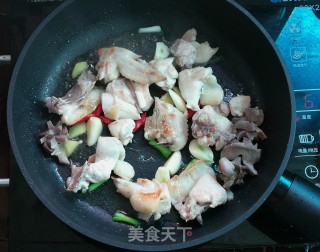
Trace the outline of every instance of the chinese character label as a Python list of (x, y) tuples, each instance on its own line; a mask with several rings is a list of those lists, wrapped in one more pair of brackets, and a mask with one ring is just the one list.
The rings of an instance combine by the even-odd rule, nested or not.
[[(185, 243), (186, 237), (187, 236), (191, 236), (192, 234), (192, 230), (191, 232), (192, 228), (190, 227), (177, 227), (177, 230), (182, 230), (183, 243), (184, 241)], [(190, 231), (187, 231), (188, 230)]]
[(144, 241), (144, 237), (143, 228), (139, 227), (130, 227), (129, 230), (128, 237), (128, 241), (131, 242), (132, 242), (136, 240), (140, 242), (143, 242)]
[(150, 242), (154, 241), (159, 242), (159, 237), (158, 233), (160, 232), (158, 229), (153, 226), (150, 226), (149, 228), (145, 230), (146, 236), (147, 234), (146, 242)]
[(166, 241), (168, 239), (172, 241), (173, 242), (174, 242), (177, 240), (175, 239), (171, 236), (175, 236), (176, 232), (175, 233), (175, 228), (173, 227), (164, 227), (162, 228), (163, 232), (162, 230), (161, 235), (164, 237), (160, 240), (162, 241)]
[(138, 242), (162, 242), (167, 241), (176, 242), (176, 238), (178, 237), (182, 238), (183, 243), (184, 242), (188, 239), (186, 238), (192, 236), (192, 227), (161, 227), (161, 230), (160, 230), (153, 226), (151, 226), (144, 230), (140, 227), (131, 227), (129, 228), (128, 239), (129, 242), (137, 241)]

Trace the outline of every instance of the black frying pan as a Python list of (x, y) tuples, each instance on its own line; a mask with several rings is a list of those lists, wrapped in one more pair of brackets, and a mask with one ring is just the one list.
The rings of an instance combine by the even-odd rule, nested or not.
[[(139, 250), (169, 250), (185, 248), (203, 243), (218, 237), (238, 225), (251, 215), (265, 200), (272, 191), (286, 166), (291, 150), (295, 128), (292, 92), (281, 60), (270, 38), (257, 22), (242, 8), (232, 1), (111, 1), (98, 0), (92, 1), (80, 0), (65, 2), (43, 22), (31, 37), (21, 54), (16, 65), (11, 82), (8, 101), (8, 121), (13, 151), (23, 174), (31, 187), (38, 197), (56, 216), (81, 233), (100, 242), (123, 248)], [(126, 198), (115, 192), (115, 188), (111, 182), (91, 193), (83, 194), (66, 192), (64, 182), (70, 171), (68, 167), (59, 164), (45, 153), (39, 143), (38, 134), (45, 130), (45, 123), (51, 117), (44, 106), (44, 98), (51, 95), (62, 96), (70, 87), (70, 72), (77, 61), (88, 59), (94, 63), (97, 59), (96, 49), (103, 46), (116, 45), (130, 49), (141, 55), (148, 61), (152, 58), (156, 41), (165, 39), (169, 43), (182, 36), (185, 31), (193, 26), (198, 32), (198, 42), (208, 40), (212, 46), (220, 46), (219, 52), (209, 63), (223, 88), (229, 88), (234, 94), (241, 93), (253, 97), (253, 106), (259, 105), (265, 112), (265, 122), (262, 127), (268, 136), (267, 140), (259, 144), (262, 149), (262, 159), (256, 167), (259, 173), (257, 177), (245, 179), (245, 184), (234, 188), (235, 199), (224, 205), (203, 214), (204, 223), (202, 227), (195, 222), (184, 223), (173, 210), (159, 221), (149, 224), (141, 224), (144, 231), (151, 225), (160, 230), (164, 227), (173, 227), (176, 231), (176, 241), (150, 242), (128, 241), (129, 226), (112, 222), (111, 217), (116, 210), (123, 210), (132, 215), (135, 214)], [(136, 177), (153, 178), (155, 171), (164, 161), (157, 152), (147, 145), (140, 131), (135, 137), (134, 143), (127, 148), (127, 161), (133, 164), (136, 170)], [(159, 24), (163, 30), (162, 34), (138, 35), (136, 29)], [(186, 236), (184, 242), (182, 232), (177, 230), (177, 226), (184, 227), (192, 227), (192, 236)], [(74, 156), (74, 161), (82, 162), (88, 153), (83, 153), (82, 158)], [(184, 162), (190, 160), (190, 155), (184, 152)], [(154, 161), (145, 162), (149, 157), (153, 157)], [(159, 94), (155, 88), (154, 94)]]

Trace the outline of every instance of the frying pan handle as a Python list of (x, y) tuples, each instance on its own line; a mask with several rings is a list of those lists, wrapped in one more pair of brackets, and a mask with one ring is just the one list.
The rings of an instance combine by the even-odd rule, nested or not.
[(274, 210), (277, 215), (301, 231), (305, 232), (311, 237), (317, 240), (320, 240), (320, 189), (305, 179), (297, 175), (295, 175), (287, 171), (286, 170), (281, 177), (275, 189), (266, 202), (269, 207)]
[(0, 55), (0, 65), (9, 64), (11, 61), (11, 55)]
[(7, 178), (8, 179), (0, 179), (0, 187), (8, 187), (10, 182), (11, 181)]

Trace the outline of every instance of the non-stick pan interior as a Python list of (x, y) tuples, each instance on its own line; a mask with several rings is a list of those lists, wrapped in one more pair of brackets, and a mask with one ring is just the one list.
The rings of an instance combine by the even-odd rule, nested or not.
[[(293, 133), (291, 94), (285, 72), (279, 59), (268, 39), (248, 17), (231, 3), (224, 1), (108, 1), (99, 0), (91, 1), (80, 0), (65, 3), (42, 23), (25, 47), (18, 61), (14, 72), (10, 89), (8, 105), (8, 118), (11, 142), (15, 156), (24, 175), (30, 186), (45, 205), (62, 220), (80, 232), (100, 242), (124, 248), (144, 250), (165, 250), (189, 247), (211, 240), (236, 226), (249, 216), (267, 197), (272, 190), (286, 164), (292, 143)], [(112, 222), (111, 217), (116, 210), (122, 210), (134, 216), (135, 214), (127, 199), (116, 193), (112, 181), (91, 193), (81, 194), (70, 193), (65, 190), (64, 182), (70, 173), (69, 167), (58, 164), (57, 160), (51, 157), (43, 151), (39, 142), (39, 133), (45, 130), (46, 120), (59, 118), (49, 115), (44, 105), (45, 96), (62, 96), (73, 84), (70, 74), (75, 63), (81, 60), (88, 60), (94, 65), (97, 60), (96, 48), (113, 45), (127, 48), (141, 55), (146, 61), (152, 59), (156, 41), (163, 41), (170, 45), (176, 38), (181, 37), (186, 30), (193, 27), (197, 29), (199, 42), (209, 41), (212, 46), (219, 46), (219, 52), (209, 63), (223, 88), (235, 94), (252, 95), (253, 105), (263, 108), (265, 113), (265, 121), (261, 128), (267, 133), (268, 139), (259, 145), (262, 149), (262, 160), (257, 166), (259, 176), (245, 179), (245, 184), (235, 188), (235, 198), (225, 205), (208, 211), (203, 215), (204, 223), (202, 227), (195, 222), (183, 223), (173, 210), (156, 222), (142, 225), (144, 231), (151, 225), (160, 230), (164, 227), (172, 227), (176, 230), (175, 243), (169, 239), (159, 242), (128, 241), (129, 226)], [(138, 177), (153, 178), (157, 167), (163, 165), (164, 159), (145, 142), (141, 129), (135, 136), (134, 142), (126, 148), (126, 160), (134, 166)], [(138, 27), (161, 25), (163, 32), (158, 34), (137, 34)], [(90, 154), (95, 153), (93, 148), (73, 157), (73, 161), (80, 163)], [(184, 238), (178, 227), (192, 227), (192, 234)], [(184, 150), (184, 162), (188, 162), (192, 157)], [(153, 88), (153, 94), (160, 95), (159, 89)]]

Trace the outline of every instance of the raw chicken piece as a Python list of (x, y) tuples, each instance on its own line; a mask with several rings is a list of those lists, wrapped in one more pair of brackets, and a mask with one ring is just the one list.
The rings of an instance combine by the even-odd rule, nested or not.
[(111, 171), (114, 170), (115, 174), (122, 177), (126, 179), (131, 179), (134, 175), (134, 170), (132, 166), (128, 163), (124, 161), (125, 155), (125, 150), (120, 142), (117, 138), (113, 137), (99, 137), (97, 145), (96, 154), (94, 163), (91, 163), (85, 177), (88, 180), (93, 183), (106, 180), (110, 178)]
[[(154, 220), (156, 220), (160, 219), (162, 215), (169, 213), (171, 209), (171, 200), (169, 192), (165, 183), (161, 183), (162, 187), (163, 185), (163, 190), (160, 195), (160, 201), (155, 213), (153, 214)], [(147, 219), (149, 214), (139, 214), (139, 216), (140, 218), (145, 220)]]
[(113, 137), (115, 137), (120, 140), (123, 145), (125, 146), (132, 142), (133, 136), (133, 130), (135, 127), (135, 122), (131, 119), (120, 119), (109, 124), (108, 127), (110, 132)]
[(61, 117), (62, 122), (68, 125), (72, 125), (87, 115), (94, 111), (94, 110), (100, 102), (100, 96), (103, 90), (99, 88), (94, 88), (96, 80), (94, 75), (90, 72), (84, 72), (79, 77), (76, 84), (68, 91), (66, 95), (60, 98), (52, 97), (47, 97), (45, 100), (47, 106), (50, 113), (56, 113), (63, 116)]
[(172, 151), (177, 151), (182, 149), (186, 144), (188, 135), (187, 114), (183, 114), (176, 108), (172, 105), (160, 100), (159, 98), (155, 98), (155, 106), (152, 117), (147, 117), (145, 124), (144, 131), (145, 129), (144, 137), (148, 140), (157, 139), (158, 143), (167, 145)]
[(251, 98), (250, 96), (238, 95), (238, 96), (231, 98), (231, 100), (229, 102), (229, 107), (232, 115), (241, 117), (243, 116), (246, 109), (249, 108), (250, 108), (251, 102)]
[(82, 167), (78, 167), (74, 165), (71, 167), (72, 169), (71, 177), (68, 178), (66, 182), (67, 188), (68, 191), (77, 192), (80, 190), (83, 192), (86, 192), (90, 183), (95, 183), (108, 180), (110, 177), (111, 173), (115, 166), (118, 161), (110, 158), (108, 158), (94, 163), (90, 163), (86, 162)]
[(220, 150), (230, 141), (235, 138), (235, 134), (231, 131), (233, 130), (232, 123), (225, 117), (217, 113), (210, 105), (205, 106), (194, 115), (192, 119), (193, 123), (191, 127), (193, 136), (198, 139), (199, 144), (210, 146), (215, 145), (215, 150)]
[(228, 160), (227, 158), (223, 157), (219, 160), (219, 166), (218, 168), (221, 173), (219, 176), (220, 179), (224, 182), (223, 186), (225, 189), (229, 189), (233, 184), (239, 184), (243, 183), (243, 177), (244, 175), (241, 169), (237, 169), (234, 163)]
[(226, 190), (227, 194), (227, 201), (230, 201), (234, 199), (234, 193), (229, 189)]
[(65, 114), (78, 108), (82, 103), (84, 99), (90, 92), (93, 88), (95, 84), (96, 80), (94, 75), (90, 72), (83, 72), (79, 77), (76, 84), (69, 90), (65, 96), (59, 98), (52, 96), (45, 99), (48, 109), (50, 113)]
[(151, 180), (139, 178), (136, 183), (132, 182), (119, 178), (113, 178), (114, 183), (117, 188), (117, 191), (127, 198), (129, 198), (132, 206), (138, 213), (139, 218), (147, 221), (153, 216), (155, 221), (163, 215), (170, 212), (171, 207), (171, 203), (170, 196), (166, 183), (161, 183), (156, 180)]
[(209, 43), (207, 41), (201, 44), (197, 42), (192, 43), (194, 47), (195, 45), (196, 51), (196, 57), (194, 61), (194, 64), (202, 64), (206, 63), (210, 60), (212, 56), (216, 54), (219, 49), (218, 47), (214, 48), (211, 48)]
[(215, 106), (213, 106), (214, 110), (219, 114), (225, 117), (228, 117), (230, 113), (230, 109), (228, 103), (227, 103), (224, 101), (222, 101), (219, 105)]
[(196, 37), (197, 33), (195, 29), (190, 29), (185, 33), (181, 39), (177, 39), (174, 43), (169, 49), (171, 53), (175, 56), (175, 60), (177, 64), (181, 67), (191, 68), (194, 63), (196, 56), (196, 49), (194, 45), (192, 43), (196, 41)]
[(220, 172), (219, 178), (223, 180), (224, 184), (223, 185), (224, 188), (229, 189), (234, 183), (237, 177), (237, 172), (235, 168), (235, 165), (230, 161), (226, 158), (224, 157), (219, 160), (219, 164), (218, 169)]
[(244, 112), (244, 115), (246, 119), (247, 120), (254, 123), (258, 126), (259, 126), (263, 123), (264, 119), (264, 114), (263, 110), (256, 107), (257, 108), (246, 108)]
[(137, 107), (137, 101), (135, 95), (132, 91), (127, 85), (127, 82), (128, 80), (124, 78), (118, 78), (109, 83), (108, 84), (106, 88), (106, 92), (113, 95), (114, 97), (118, 97), (121, 100), (131, 104)]
[(101, 98), (102, 108), (105, 116), (113, 120), (125, 119), (129, 119), (136, 120), (140, 119), (140, 115), (139, 112), (135, 106), (129, 103), (118, 98), (118, 97), (108, 93), (102, 93)]
[(95, 183), (108, 180), (110, 177), (112, 171), (115, 167), (118, 161), (118, 160), (111, 158), (107, 158), (103, 160), (102, 160), (89, 164), (88, 168), (85, 173), (83, 177), (86, 180), (92, 183)]
[(255, 123), (247, 121), (244, 117), (235, 117), (232, 119), (233, 127), (236, 131), (237, 130), (256, 131), (258, 127), (257, 126)]
[(179, 75), (179, 80), (178, 82), (181, 95), (187, 103), (187, 108), (192, 109), (190, 110), (196, 111), (200, 110), (199, 105), (200, 96), (201, 96), (204, 84), (204, 82), (208, 77), (212, 75), (212, 70), (210, 67), (206, 68), (202, 67), (198, 67), (190, 69), (186, 69), (180, 72)]
[(72, 165), (71, 168), (71, 176), (69, 177), (68, 178), (66, 182), (67, 190), (77, 193), (80, 189), (82, 192), (86, 192), (88, 188), (90, 183), (87, 180), (83, 179), (86, 169), (88, 169), (89, 164), (86, 162), (85, 163), (82, 167), (77, 167), (76, 165)]
[(164, 90), (167, 91), (173, 88), (179, 75), (177, 71), (173, 65), (173, 62), (174, 58), (172, 57), (169, 58), (157, 60), (153, 60), (149, 62), (150, 66), (151, 66), (156, 69), (163, 74), (166, 78), (166, 80), (165, 81), (157, 82), (156, 84)]
[(253, 122), (249, 121), (244, 117), (239, 117), (241, 118), (235, 117), (232, 120), (234, 130), (236, 131), (237, 139), (240, 140), (245, 137), (250, 139), (252, 141), (255, 139), (265, 140), (267, 137), (265, 133)]
[(197, 32), (196, 29), (192, 28), (192, 29), (187, 30), (183, 36), (182, 37), (183, 40), (188, 42), (191, 43), (196, 41)]
[(193, 64), (200, 64), (208, 62), (213, 55), (218, 51), (218, 48), (211, 48), (207, 41), (201, 44), (196, 41), (197, 32), (194, 28), (188, 30), (181, 39), (177, 39), (174, 43), (170, 48), (170, 52), (175, 56), (176, 63), (181, 67), (191, 68)]
[[(95, 183), (108, 180), (110, 177), (112, 170), (117, 167), (117, 172), (127, 179), (131, 177), (133, 168), (131, 165), (124, 161), (125, 155), (125, 151), (121, 143), (117, 138), (111, 137), (99, 137), (98, 141), (97, 146), (95, 157), (90, 156), (90, 161), (94, 161), (91, 163), (87, 162), (81, 167), (71, 166), (72, 170), (71, 177), (68, 178), (66, 183), (67, 185), (67, 190), (70, 191), (76, 192), (80, 190), (84, 192), (87, 190), (90, 183)], [(133, 173), (134, 176), (134, 170)]]
[(183, 68), (191, 68), (194, 63), (196, 56), (196, 49), (193, 44), (186, 41), (182, 39), (177, 39), (174, 43), (169, 49), (171, 53), (175, 56), (175, 61), (177, 65)]
[(255, 169), (253, 165), (259, 161), (260, 161), (261, 153), (261, 149), (258, 149), (258, 148), (257, 144), (253, 144), (250, 140), (250, 139), (244, 137), (242, 142), (235, 140), (225, 147), (221, 152), (221, 158), (224, 157), (230, 160), (233, 160), (240, 156), (243, 164), (243, 169), (247, 172), (252, 175), (257, 175), (258, 173)]
[(167, 183), (171, 198), (172, 203), (176, 209), (180, 208), (183, 202), (185, 202), (190, 192), (200, 177), (204, 174), (209, 174), (213, 176), (215, 174), (212, 168), (206, 164), (204, 160), (199, 160), (190, 167), (179, 174), (172, 177), (168, 183)]
[(94, 87), (91, 91), (84, 99), (81, 106), (76, 109), (72, 111), (68, 111), (68, 113), (63, 114), (61, 118), (62, 122), (68, 125), (72, 125), (76, 123), (81, 119), (93, 112), (96, 108), (101, 102), (101, 94), (103, 93), (103, 89), (99, 87)]
[(124, 160), (125, 158), (125, 150), (122, 144), (117, 138), (113, 137), (99, 137), (98, 140), (96, 149), (96, 153), (95, 162), (109, 158), (117, 160)]
[(207, 208), (214, 208), (218, 206), (227, 202), (227, 193), (225, 189), (217, 182), (215, 175), (209, 174), (203, 174), (198, 180), (190, 192), (188, 197), (183, 205), (179, 210), (179, 213), (182, 219), (186, 221), (192, 220), (196, 218), (202, 225), (202, 220), (201, 213), (207, 210)]
[(149, 85), (141, 84), (124, 78), (121, 78), (114, 80), (107, 85), (106, 92), (113, 95), (113, 97), (116, 97), (117, 99), (127, 103), (129, 103), (134, 106), (138, 109), (138, 112), (146, 111), (150, 108), (153, 103), (154, 100), (150, 93), (149, 89)]
[(164, 76), (158, 71), (147, 65), (136, 60), (140, 58), (140, 56), (127, 49), (118, 47), (110, 47), (108, 48), (102, 48), (98, 49), (99, 60), (96, 66), (98, 73), (97, 78), (100, 80), (104, 79), (105, 83), (107, 83), (113, 80), (118, 78), (120, 74), (125, 77), (136, 82), (144, 84), (149, 84), (165, 80), (165, 76)]
[(150, 93), (149, 86), (150, 85), (147, 85), (132, 81), (128, 80), (126, 80), (126, 83), (129, 88), (130, 88), (131, 92), (135, 94), (136, 103), (137, 103), (139, 110), (146, 111), (150, 110), (149, 109), (152, 105), (154, 101), (154, 100)]
[(204, 83), (202, 91), (200, 98), (200, 102), (202, 105), (206, 105), (219, 106), (223, 101), (224, 96), (224, 92), (221, 86), (218, 84), (217, 79), (214, 75), (210, 75), (208, 78), (203, 81)]
[(46, 151), (50, 153), (51, 152), (58, 147), (59, 144), (63, 144), (64, 143), (68, 140), (68, 130), (66, 126), (65, 128), (60, 120), (55, 126), (51, 121), (47, 121), (47, 126), (48, 130), (40, 134), (41, 138), (40, 137), (40, 142), (43, 146)]

